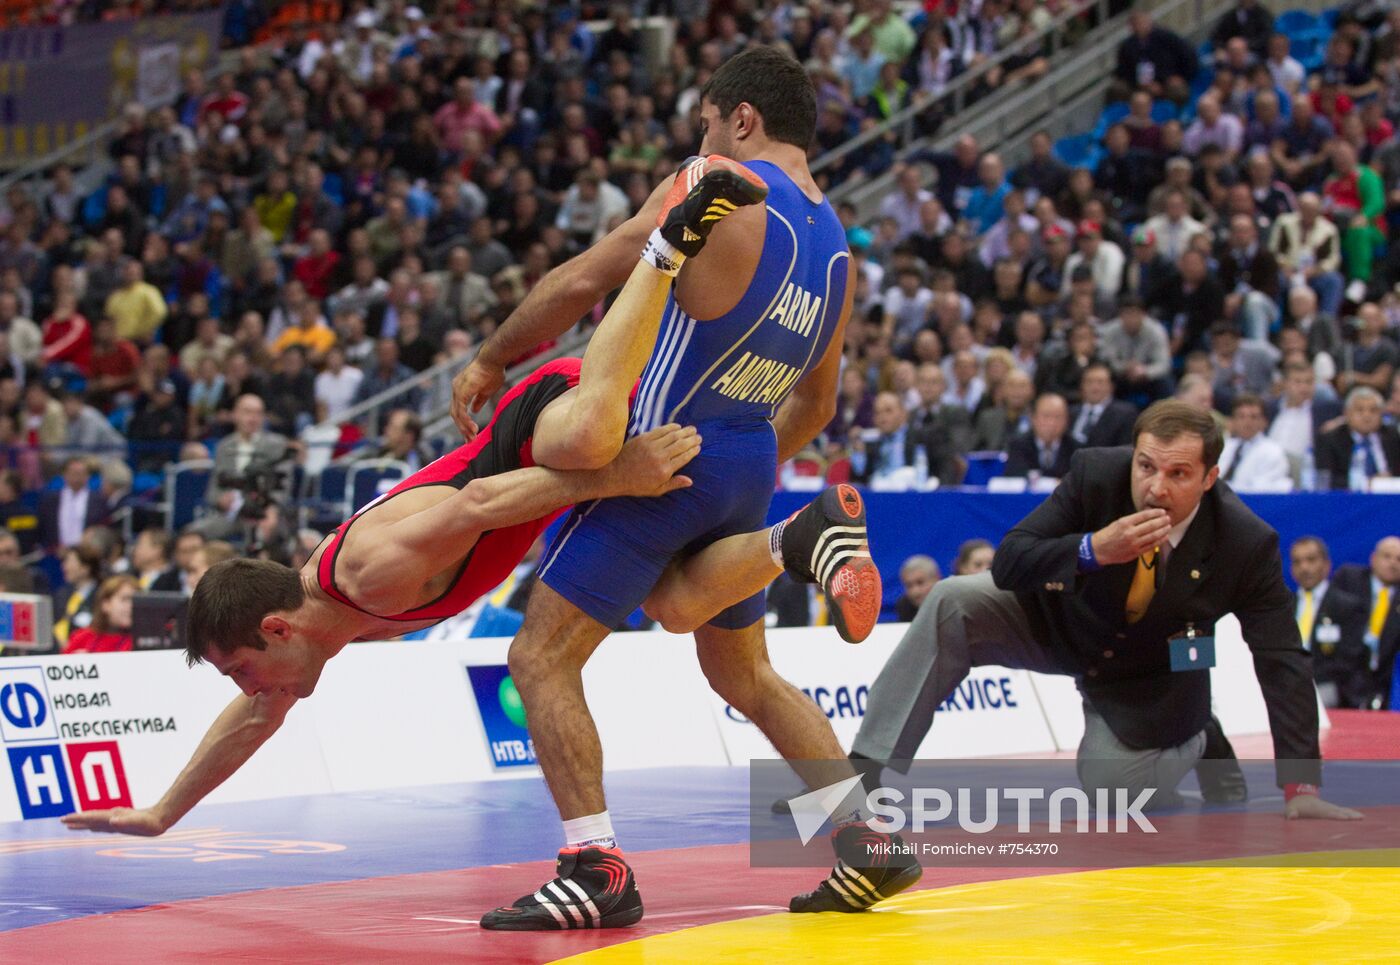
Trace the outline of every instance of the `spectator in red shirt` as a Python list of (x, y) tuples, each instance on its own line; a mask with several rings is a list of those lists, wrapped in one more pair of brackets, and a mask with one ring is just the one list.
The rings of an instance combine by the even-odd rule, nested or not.
[(132, 341), (117, 336), (115, 323), (111, 318), (102, 317), (93, 325), (91, 360), (87, 390), (89, 402), (107, 414), (134, 391), (141, 360), (140, 351)]
[(71, 292), (64, 292), (57, 295), (53, 314), (42, 323), (42, 337), (43, 341), (42, 360), (46, 366), (70, 366), (86, 378), (90, 374), (93, 339), (93, 333), (88, 321), (77, 309), (77, 300)]
[(93, 618), (89, 626), (73, 631), (62, 651), (63, 653), (132, 651), (132, 602), (139, 585), (137, 579), (128, 573), (110, 577), (100, 585), (92, 608)]
[(248, 97), (236, 89), (236, 76), (232, 73), (221, 74), (216, 82), (216, 89), (205, 98), (200, 107), (200, 121), (211, 112), (216, 112), (232, 123), (238, 123), (248, 111)]
[(317, 228), (310, 233), (308, 241), (309, 251), (294, 263), (293, 274), (303, 285), (310, 296), (319, 300), (327, 298), (331, 291), (331, 281), (334, 272), (341, 259), (341, 255), (333, 249), (331, 236), (326, 230)]

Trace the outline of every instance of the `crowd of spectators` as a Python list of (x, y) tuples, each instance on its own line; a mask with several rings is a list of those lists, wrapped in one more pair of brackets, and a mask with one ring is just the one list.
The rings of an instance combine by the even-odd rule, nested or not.
[(1039, 486), (1063, 475), (1076, 447), (1128, 443), (1138, 410), (1171, 394), (1212, 410), (1229, 434), (1221, 474), (1238, 490), (1381, 489), (1400, 472), (1400, 347), (1400, 247), (1385, 242), (1400, 213), (1400, 8), (1367, 21), (1342, 10), (1311, 71), (1289, 55), (1290, 43), (1257, 0), (1245, 0), (1220, 16), (1205, 52), (1134, 10), (1090, 165), (1069, 166), (1047, 132), (1036, 133), (1025, 162), (1012, 166), (965, 135), (949, 153), (926, 153), (901, 164), (875, 218), (862, 220), (850, 205), (840, 207), (859, 273), (837, 414), (817, 450), (787, 468), (787, 480), (817, 474), (893, 489), (952, 484), (1001, 472)]
[[(94, 190), (89, 174), (59, 163), (39, 181), (13, 184), (0, 201), (0, 450), (9, 469), (0, 511), (22, 554), (60, 561), (39, 575), (52, 586), (84, 586), (78, 612), (71, 592), (56, 600), (56, 614), (83, 622), (106, 575), (134, 564), (113, 534), (163, 520), (148, 510), (169, 463), (208, 458), (215, 468), (192, 534), (293, 559), (314, 533), (298, 538), (295, 508), (249, 506), (247, 481), (280, 461), (320, 466), (329, 458), (390, 457), (415, 467), (434, 455), (422, 439), (424, 416), (442, 410), (445, 399), (427, 385), (403, 390), (371, 439), (348, 413), (363, 400), (403, 386), (440, 360), (464, 360), (545, 273), (624, 220), (698, 144), (699, 92), (718, 63), (751, 42), (782, 43), (807, 65), (819, 91), (823, 128), (813, 156), (916, 102), (931, 105), (957, 75), (976, 69), (978, 94), (1037, 76), (1045, 67), (1042, 29), (1067, 6), (1059, 0), (1004, 0), (895, 9), (890, 0), (658, 3), (302, 4), (308, 19), (287, 19), (283, 5), (244, 0), (226, 7), (224, 64), (213, 76), (189, 72), (174, 103), (156, 110), (128, 104), (107, 144), (108, 170)], [(69, 23), (205, 9), (205, 2), (23, 4), (26, 23)], [(823, 180), (877, 175), (891, 160), (883, 140), (824, 174)], [(672, 22), (675, 43), (648, 51), (639, 17), (660, 12)]]

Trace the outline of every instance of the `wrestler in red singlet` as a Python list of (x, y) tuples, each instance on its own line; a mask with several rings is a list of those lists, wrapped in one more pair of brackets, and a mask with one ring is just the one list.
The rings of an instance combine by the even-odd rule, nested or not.
[(503, 397), (491, 422), (474, 440), (432, 462), (359, 510), (326, 538), (317, 569), (318, 584), (331, 598), (372, 616), (406, 623), (442, 620), (459, 613), (508, 577), (547, 526), (570, 507), (564, 507), (542, 518), (482, 533), (449, 586), (440, 596), (426, 604), (398, 614), (381, 614), (350, 599), (335, 584), (335, 565), (340, 547), (351, 526), (361, 517), (402, 492), (425, 486), (465, 487), (470, 480), (533, 466), (532, 443), (536, 421), (546, 405), (579, 383), (582, 359), (564, 358), (543, 365)]

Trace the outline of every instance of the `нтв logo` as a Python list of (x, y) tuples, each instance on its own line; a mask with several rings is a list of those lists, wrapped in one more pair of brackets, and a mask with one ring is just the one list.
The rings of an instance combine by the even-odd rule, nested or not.
[(38, 667), (16, 667), (0, 671), (0, 734), (6, 742), (19, 742), (58, 738), (57, 725), (47, 699), (47, 692), (42, 669)]
[(528, 729), (523, 703), (506, 666), (502, 665), (470, 666), (465, 667), (473, 691), (486, 735), (489, 752), (493, 763), (496, 768), (535, 765), (536, 757)]

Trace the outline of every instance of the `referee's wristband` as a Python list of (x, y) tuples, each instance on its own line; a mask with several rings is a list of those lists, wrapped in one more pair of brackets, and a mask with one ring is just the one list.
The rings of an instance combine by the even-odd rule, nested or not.
[(1286, 803), (1299, 796), (1307, 795), (1312, 796), (1318, 796), (1319, 790), (1316, 785), (1308, 783), (1289, 783), (1284, 786), (1284, 794)]
[(1101, 568), (1094, 553), (1092, 545), (1092, 533), (1085, 533), (1079, 544), (1077, 566), (1078, 571), (1082, 573), (1092, 572)]

